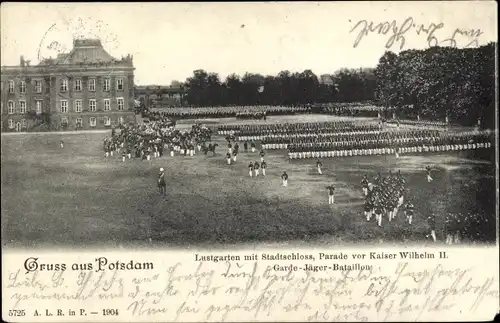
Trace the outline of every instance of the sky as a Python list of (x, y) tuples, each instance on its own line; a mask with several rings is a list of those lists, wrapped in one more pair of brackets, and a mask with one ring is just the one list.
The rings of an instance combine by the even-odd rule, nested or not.
[[(327, 2), (195, 3), (5, 3), (1, 4), (1, 65), (18, 65), (22, 54), (34, 65), (44, 58), (57, 56), (59, 52), (70, 52), (73, 38), (99, 38), (108, 52), (116, 58), (130, 54), (134, 56), (135, 84), (169, 84), (173, 80), (183, 81), (197, 69), (218, 73), (222, 79), (233, 72), (242, 75), (246, 72), (275, 75), (284, 69), (297, 73), (309, 68), (317, 75), (330, 74), (341, 68), (375, 67), (381, 55), (388, 49), (397, 53), (401, 50), (428, 48), (431, 44), (450, 45), (452, 37), (456, 47), (475, 47), (497, 40), (497, 3), (492, 1), (412, 2)], [(362, 32), (371, 25), (373, 31)]]

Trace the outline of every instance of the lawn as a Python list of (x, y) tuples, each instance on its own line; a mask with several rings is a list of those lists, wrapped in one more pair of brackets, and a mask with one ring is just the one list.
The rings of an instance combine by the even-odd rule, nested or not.
[[(317, 175), (314, 168), (315, 160), (288, 161), (285, 151), (268, 151), (266, 158), (269, 167), (267, 177), (249, 178), (247, 164), (258, 159), (257, 153), (241, 153), (236, 163), (229, 166), (225, 162), (224, 139), (217, 135), (213, 140), (219, 143), (219, 156), (205, 158), (201, 153), (193, 157), (167, 156), (149, 161), (133, 159), (122, 162), (120, 157), (104, 158), (101, 146), (105, 133), (86, 134), (25, 134), (2, 136), (2, 207), (2, 243), (9, 246), (30, 247), (70, 246), (81, 247), (90, 245), (127, 246), (149, 244), (187, 247), (225, 244), (262, 243), (291, 243), (302, 241), (309, 243), (323, 243), (424, 242), (427, 231), (425, 216), (432, 211), (438, 215), (438, 225), (442, 224), (442, 215), (447, 212), (480, 210), (495, 213), (495, 172), (492, 163), (470, 160), (453, 153), (397, 158), (391, 157), (354, 157), (323, 159), (324, 175)], [(402, 216), (380, 228), (363, 218), (363, 200), (359, 184), (365, 172), (369, 177), (390, 171), (400, 170), (407, 180), (416, 208), (416, 217), (412, 226), (405, 224)], [(160, 167), (166, 168), (167, 199), (160, 197), (155, 186), (156, 175)], [(333, 206), (328, 205), (326, 186), (333, 183), (336, 187), (336, 200)], [(426, 164), (434, 167), (434, 181), (428, 185), (423, 168)], [(290, 176), (288, 188), (281, 187), (280, 176), (284, 169)], [(65, 148), (59, 148), (59, 139), (65, 139)]]

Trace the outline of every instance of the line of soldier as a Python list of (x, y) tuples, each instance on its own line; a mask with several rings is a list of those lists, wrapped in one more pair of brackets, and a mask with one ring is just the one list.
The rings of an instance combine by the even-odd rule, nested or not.
[(280, 132), (261, 134), (255, 132), (243, 133), (237, 133), (239, 140), (255, 140), (266, 141), (266, 143), (281, 143), (285, 141), (289, 138), (294, 138), (298, 139), (303, 138), (311, 138), (332, 137), (344, 135), (347, 136), (360, 136), (370, 134), (377, 134), (383, 132), (377, 127), (358, 127), (360, 128), (327, 129), (323, 129), (316, 131), (285, 132)]
[(339, 142), (318, 142), (299, 144), (288, 144), (288, 155), (289, 159), (315, 158), (374, 155), (394, 155), (398, 157), (402, 154), (406, 154), (453, 151), (492, 148), (492, 140), (489, 136), (479, 135), (477, 136), (460, 136), (422, 137), (418, 138), (410, 137), (403, 140), (367, 140), (369, 141), (354, 140)]
[(445, 122), (437, 121), (421, 120), (399, 119), (392, 119), (390, 120), (384, 121), (388, 124), (391, 124), (399, 126), (400, 125), (407, 125), (423, 127), (441, 128), (445, 128), (449, 125)]
[(259, 135), (267, 133), (271, 134), (278, 133), (310, 132), (316, 132), (335, 129), (341, 130), (346, 129), (372, 130), (379, 128), (372, 123), (374, 122), (366, 121), (362, 122), (349, 120), (336, 120), (338, 121), (320, 122), (283, 123), (263, 124), (247, 124), (223, 125), (218, 127), (218, 132), (223, 135), (236, 132), (241, 133), (255, 133)]
[(376, 106), (341, 106), (337, 107), (323, 107), (322, 112), (326, 114), (334, 115), (339, 116), (343, 116), (366, 117), (376, 117), (380, 115), (381, 108)]
[(197, 118), (210, 117), (214, 118), (223, 117), (236, 117), (238, 113), (266, 113), (266, 115), (290, 115), (298, 113), (310, 113), (311, 109), (310, 107), (296, 106), (226, 106), (222, 107), (185, 107), (181, 109), (175, 108), (165, 109), (165, 113), (169, 116), (177, 118)]
[(265, 120), (267, 119), (267, 115), (266, 111), (262, 112), (258, 112), (242, 111), (244, 112), (240, 112), (236, 113), (236, 118), (239, 119), (250, 119)]
[(296, 145), (308, 147), (313, 147), (318, 143), (331, 143), (354, 142), (373, 143), (382, 142), (387, 144), (409, 142), (414, 138), (436, 138), (440, 135), (438, 131), (418, 130), (414, 131), (404, 131), (399, 132), (391, 131), (357, 131), (322, 134), (291, 134), (288, 136), (268, 136), (262, 139), (262, 143), (268, 149), (287, 149), (289, 145)]

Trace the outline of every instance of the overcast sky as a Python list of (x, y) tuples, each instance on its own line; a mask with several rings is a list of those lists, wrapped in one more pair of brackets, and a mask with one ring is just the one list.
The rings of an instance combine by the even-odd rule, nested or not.
[[(218, 73), (223, 78), (233, 72), (241, 75), (247, 72), (276, 75), (280, 70), (301, 71), (309, 68), (318, 75), (332, 73), (340, 68), (375, 67), (379, 58), (386, 49), (386, 44), (394, 33), (392, 29), (385, 35), (375, 32), (364, 35), (354, 49), (354, 44), (365, 23), (361, 22), (355, 30), (351, 31), (360, 21), (374, 22), (374, 26), (387, 21), (400, 28), (406, 21), (410, 27), (404, 34), (404, 49), (429, 47), (427, 32), (418, 30), (422, 27), (436, 26), (431, 43), (437, 40), (441, 42), (455, 35), (457, 47), (482, 45), (497, 40), (497, 3), (488, 1), (462, 2), (413, 2), (261, 3), (81, 3), (69, 4), (1, 3), (1, 65), (17, 65), (22, 54), (34, 64), (44, 57), (56, 57), (57, 53), (71, 50), (73, 38), (85, 37), (100, 38), (108, 52), (118, 58), (131, 53), (134, 57), (136, 84), (169, 84), (173, 80), (185, 80), (196, 68)], [(389, 48), (399, 53), (402, 38)], [(472, 37), (455, 33), (456, 28), (468, 32)]]

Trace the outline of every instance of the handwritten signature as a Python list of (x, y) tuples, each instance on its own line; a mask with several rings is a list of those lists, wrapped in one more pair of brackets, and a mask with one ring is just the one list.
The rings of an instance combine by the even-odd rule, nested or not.
[(366, 35), (375, 34), (389, 36), (384, 47), (388, 49), (392, 48), (395, 44), (399, 44), (400, 51), (405, 47), (407, 37), (412, 30), (418, 35), (424, 35), (427, 43), (429, 47), (444, 46), (457, 47), (459, 44), (458, 37), (462, 36), (466, 39), (464, 48), (466, 48), (479, 45), (479, 39), (484, 33), (479, 29), (464, 29), (456, 28), (453, 32), (451, 36), (441, 41), (437, 37), (438, 32), (444, 28), (444, 23), (419, 24), (411, 17), (407, 17), (400, 26), (396, 20), (382, 22), (378, 22), (363, 20), (358, 21), (351, 29), (350, 33), (358, 32), (352, 47), (357, 48)]

